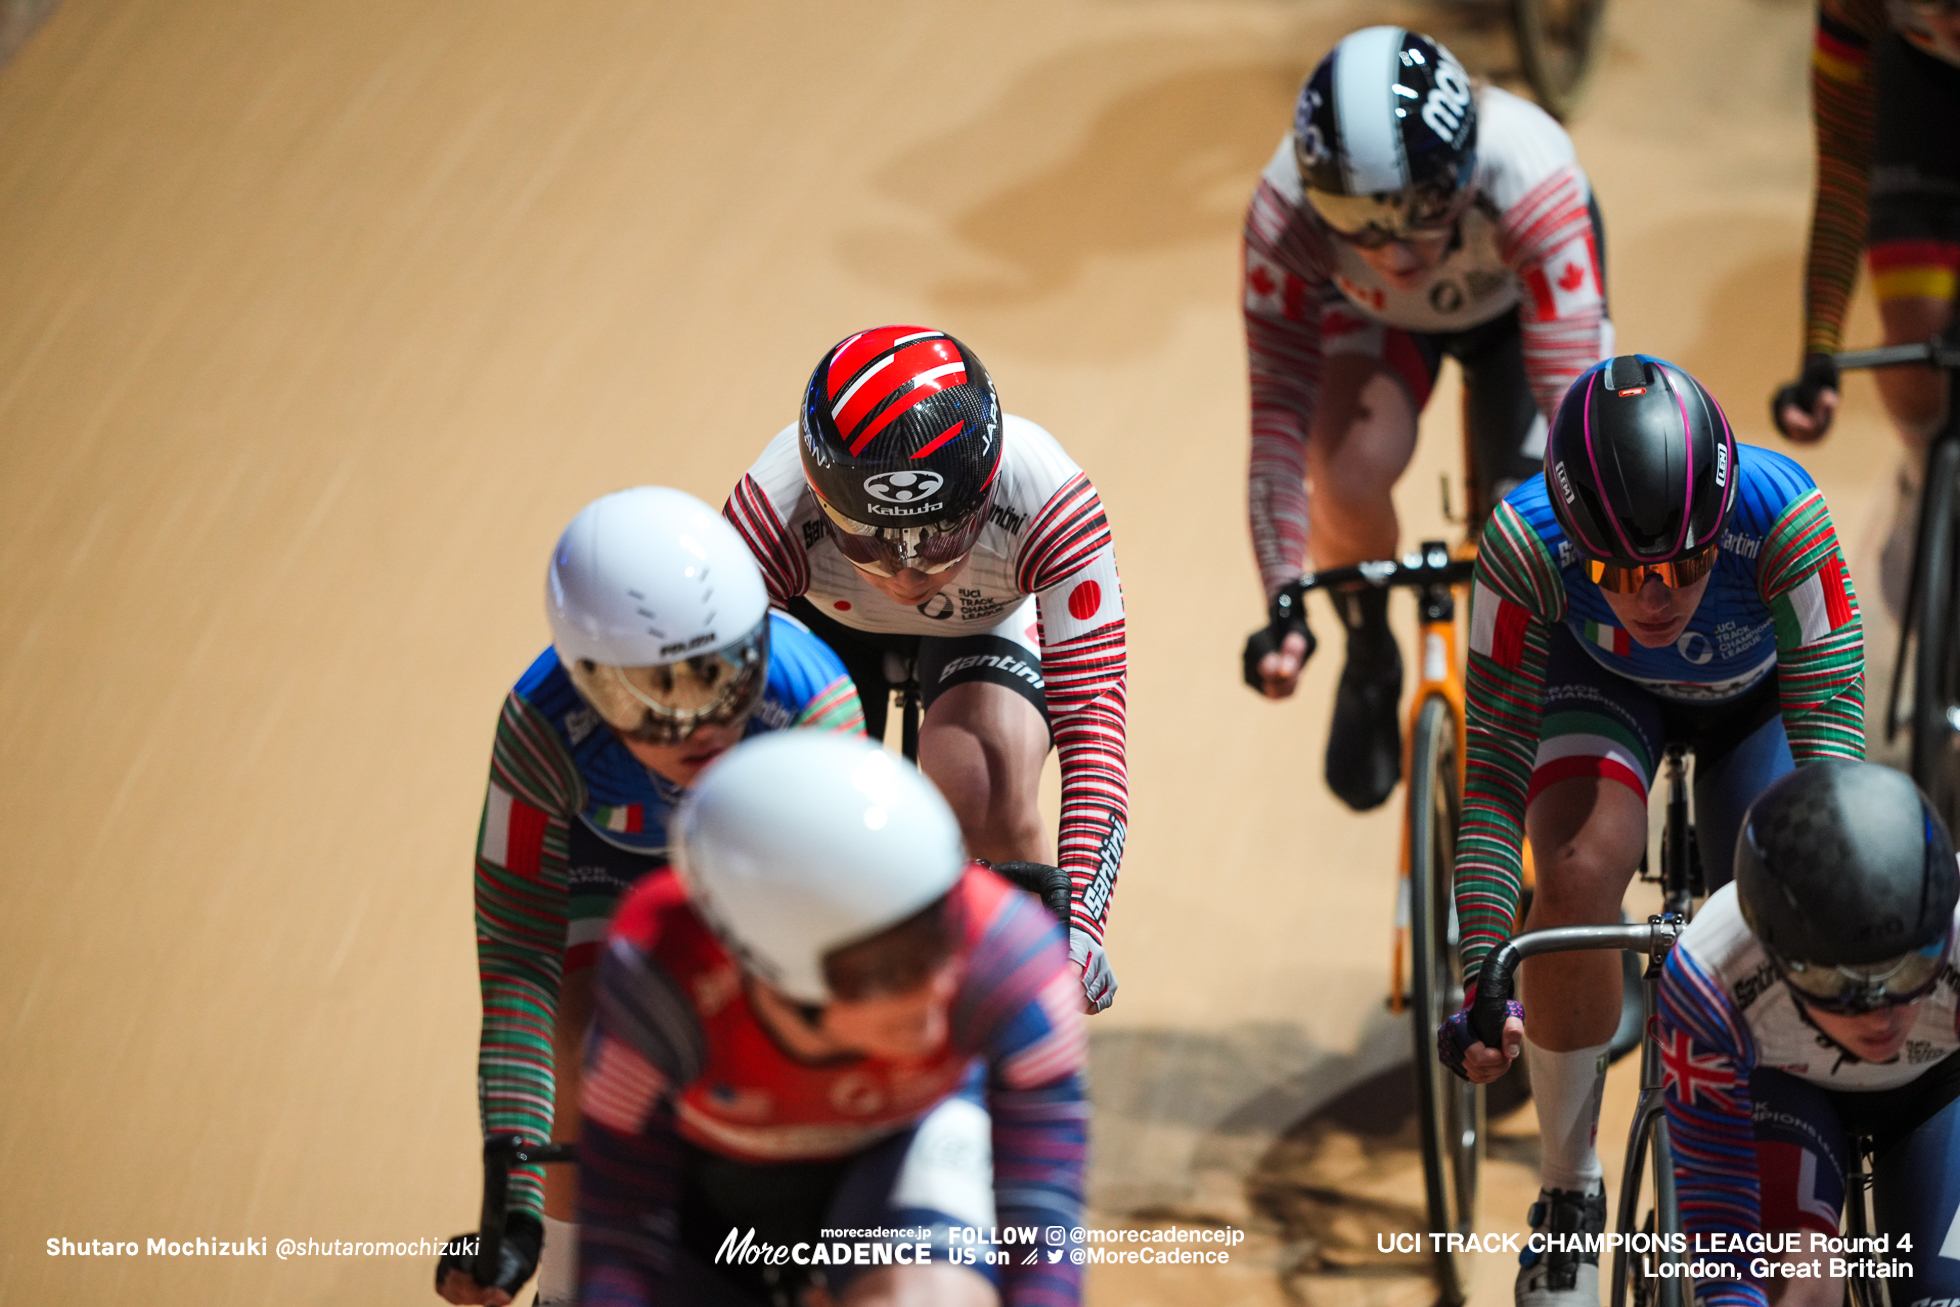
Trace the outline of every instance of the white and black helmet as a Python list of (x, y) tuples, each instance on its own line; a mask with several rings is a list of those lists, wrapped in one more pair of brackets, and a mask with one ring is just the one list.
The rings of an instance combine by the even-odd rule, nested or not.
[(1447, 228), (1468, 204), (1476, 157), (1477, 119), (1473, 85), (1457, 60), (1438, 42), (1398, 27), (1377, 25), (1350, 34), (1322, 59), (1301, 90), (1294, 119), (1294, 146), (1308, 201), (1318, 215), (1341, 235), (1367, 243), (1380, 243), (1420, 231)]

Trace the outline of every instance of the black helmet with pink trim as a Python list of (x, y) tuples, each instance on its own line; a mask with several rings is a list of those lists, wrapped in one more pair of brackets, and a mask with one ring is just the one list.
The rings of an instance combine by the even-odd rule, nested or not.
[(1550, 428), (1544, 458), (1547, 492), (1561, 527), (1574, 546), (1590, 559), (1623, 567), (1663, 563), (1702, 553), (1717, 542), (1735, 498), (1739, 479), (1737, 445), (1724, 412), (1703, 386), (1682, 368), (1652, 356), (1633, 354), (1599, 362), (1576, 379), (1561, 402)]

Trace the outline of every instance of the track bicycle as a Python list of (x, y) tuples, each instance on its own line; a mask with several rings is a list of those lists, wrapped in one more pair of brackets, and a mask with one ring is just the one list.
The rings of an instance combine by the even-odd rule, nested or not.
[(1606, 0), (1511, 0), (1511, 16), (1521, 64), (1539, 105), (1560, 121), (1567, 119), (1581, 99), (1594, 68), (1603, 31)]
[[(1449, 1073), (1435, 1057), (1435, 1030), (1463, 1001), (1459, 931), (1454, 892), (1456, 841), (1464, 779), (1465, 697), (1456, 618), (1457, 590), (1468, 585), (1474, 571), (1474, 545), (1453, 552), (1443, 541), (1431, 540), (1399, 560), (1382, 560), (1308, 573), (1276, 594), (1270, 614), (1276, 632), (1304, 619), (1305, 595), (1317, 589), (1400, 588), (1415, 590), (1418, 602), (1417, 672), (1404, 737), (1405, 811), (1389, 1001), (1390, 1011), (1411, 1014), (1413, 1068), (1429, 1230), (1469, 1234), (1474, 1228), (1478, 1175), (1485, 1141), (1485, 1091)], [(1441, 1301), (1452, 1306), (1465, 1299), (1470, 1273), (1467, 1254), (1438, 1247), (1433, 1258)], [(1615, 1058), (1632, 1048), (1641, 1028), (1629, 972), (1623, 1019), (1612, 1044)], [(1528, 848), (1525, 871), (1528, 894), (1531, 871)]]
[[(1660, 884), (1663, 910), (1644, 924), (1562, 927), (1528, 932), (1493, 950), (1483, 961), (1471, 1021), (1479, 1039), (1493, 1049), (1501, 1045), (1507, 1002), (1515, 993), (1514, 972), (1524, 957), (1575, 950), (1618, 949), (1648, 959), (1640, 978), (1640, 1090), (1630, 1128), (1614, 1229), (1616, 1233), (1678, 1235), (1681, 1229), (1662, 1093), (1662, 1065), (1653, 1031), (1657, 986), (1666, 958), (1702, 891), (1701, 863), (1690, 817), (1685, 767), (1687, 746), (1671, 742), (1665, 752), (1666, 793), (1658, 873), (1651, 873), (1644, 853), (1639, 878)], [(1624, 1245), (1614, 1252), (1611, 1307), (1626, 1307), (1630, 1287), (1638, 1307), (1681, 1307), (1690, 1300), (1679, 1275), (1630, 1286), (1632, 1261)], [(1651, 1162), (1652, 1188), (1648, 1212), (1641, 1212), (1642, 1172)]]
[[(1928, 444), (1922, 484), (1916, 543), (1899, 646), (1887, 702), (1886, 739), (1893, 740), (1901, 724), (1900, 700), (1908, 662), (1911, 666), (1912, 700), (1907, 718), (1911, 734), (1910, 774), (1951, 828), (1960, 829), (1960, 519), (1960, 339), (1936, 338), (1930, 341), (1836, 354), (1839, 372), (1928, 363), (1947, 372), (1949, 401), (1944, 425)], [(1790, 387), (1778, 402), (1796, 402), (1799, 388)]]
[[(1270, 613), (1276, 630), (1304, 618), (1305, 596), (1312, 591), (1369, 587), (1414, 589), (1419, 607), (1417, 675), (1405, 733), (1406, 793), (1400, 880), (1389, 1007), (1411, 1014), (1416, 1095), (1430, 1231), (1467, 1234), (1473, 1231), (1478, 1173), (1484, 1142), (1484, 1089), (1457, 1079), (1440, 1066), (1434, 1053), (1434, 1030), (1463, 1000), (1453, 880), (1456, 836), (1463, 781), (1464, 694), (1456, 622), (1456, 588), (1468, 584), (1474, 569), (1474, 550), (1457, 557), (1443, 541), (1426, 541), (1405, 557), (1307, 573), (1277, 593)], [(1465, 1253), (1437, 1250), (1434, 1268), (1443, 1304), (1463, 1302), (1471, 1272)]]
[[(1699, 852), (1689, 815), (1685, 769), (1686, 745), (1668, 744), (1665, 759), (1667, 788), (1658, 873), (1650, 875), (1644, 856), (1640, 879), (1661, 885), (1663, 911), (1639, 925), (1565, 927), (1529, 932), (1492, 951), (1483, 962), (1471, 1022), (1480, 1040), (1495, 1048), (1501, 1039), (1507, 1000), (1515, 995), (1515, 967), (1526, 957), (1577, 950), (1618, 949), (1647, 958), (1641, 981), (1642, 1021), (1640, 1088), (1629, 1132), (1613, 1232), (1678, 1237), (1683, 1233), (1675, 1186), (1656, 1029), (1657, 986), (1667, 958), (1703, 892)], [(1611, 1305), (1620, 1307), (1683, 1307), (1692, 1302), (1692, 1282), (1686, 1273), (1691, 1251), (1673, 1252), (1662, 1246), (1644, 1254), (1623, 1244), (1614, 1251)], [(1872, 1185), (1871, 1140), (1864, 1135), (1852, 1139), (1854, 1166), (1846, 1178), (1845, 1235), (1860, 1239), (1873, 1230), (1867, 1199)], [(1847, 1282), (1848, 1307), (1891, 1307), (1887, 1281), (1857, 1275)], [(1634, 1257), (1675, 1263), (1678, 1271), (1645, 1280), (1633, 1277)], [(1649, 1170), (1652, 1184), (1642, 1199)]]

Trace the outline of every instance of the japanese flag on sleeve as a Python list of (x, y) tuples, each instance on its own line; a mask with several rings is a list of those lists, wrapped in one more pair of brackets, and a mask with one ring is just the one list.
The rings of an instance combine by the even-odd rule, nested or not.
[(1046, 643), (1055, 645), (1121, 621), (1124, 613), (1120, 583), (1111, 550), (1104, 548), (1086, 565), (1043, 592), (1040, 605)]
[(1847, 587), (1841, 555), (1832, 553), (1811, 575), (1773, 601), (1779, 647), (1802, 648), (1825, 639), (1853, 621), (1853, 606)]
[(1603, 303), (1595, 256), (1590, 235), (1581, 235), (1571, 239), (1548, 254), (1537, 267), (1524, 274), (1534, 300), (1537, 319), (1541, 321), (1568, 319), (1583, 313), (1597, 310)]
[(1524, 640), (1529, 614), (1525, 608), (1506, 599), (1479, 580), (1474, 586), (1470, 622), (1470, 645), (1472, 653), (1489, 658), (1505, 669), (1516, 669), (1523, 662)]

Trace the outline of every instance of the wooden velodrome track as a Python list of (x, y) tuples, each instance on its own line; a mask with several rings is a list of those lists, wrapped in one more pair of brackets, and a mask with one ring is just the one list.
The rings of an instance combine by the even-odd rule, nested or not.
[[(989, 362), (1008, 406), (1049, 426), (1098, 481), (1116, 529), (1130, 619), (1133, 830), (1109, 939), (1122, 997), (1093, 1027), (1099, 1212), (1251, 1224), (1256, 1236), (1230, 1269), (1092, 1274), (1096, 1304), (1428, 1301), (1408, 1261), (1372, 1263), (1373, 1232), (1416, 1221), (1414, 1171), (1393, 1139), (1299, 1125), (1314, 1109), (1406, 1055), (1406, 1034), (1383, 1013), (1398, 818), (1338, 812), (1317, 774), (1338, 649), (1323, 655), (1295, 705), (1261, 705), (1237, 683), (1238, 645), (1261, 614), (1244, 524), (1245, 386), (1236, 290), (1240, 213), (1306, 69), (1346, 29), (1384, 19), (1427, 28), (1497, 75), (1513, 62), (1494, 14), (1468, 5), (1281, 0), (767, 4), (66, 0), (0, 70), (0, 819), (7, 860), (0, 928), (0, 1299), (10, 1303), (429, 1303), (427, 1258), (54, 1259), (46, 1239), (439, 1238), (471, 1224), (476, 1193), (470, 856), (498, 700), (545, 640), (539, 580), (555, 532), (590, 497), (630, 483), (670, 482), (717, 501), (791, 412), (817, 353), (851, 328), (904, 319), (953, 329)], [(1796, 0), (1613, 0), (1610, 50), (1575, 134), (1607, 215), (1613, 307), (1622, 345), (1672, 356), (1707, 379), (1748, 439), (1767, 440), (1762, 397), (1795, 357), (1796, 265), (1808, 205), (1807, 10)], [(1810, 464), (1832, 497), (1867, 595), (1873, 523), (1893, 448), (1861, 382), (1848, 421)], [(1454, 383), (1445, 381), (1403, 495), (1409, 538), (1438, 531), (1437, 475), (1454, 466)], [(1521, 1229), (1532, 1145), (1517, 1141), (1492, 1164), (1488, 1229)], [(1478, 1298), (1508, 1302), (1507, 1261), (1490, 1257)], [(1329, 1208), (1314, 1186), (1362, 1195)]]

